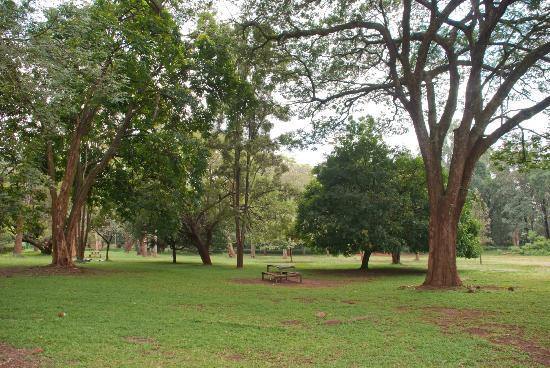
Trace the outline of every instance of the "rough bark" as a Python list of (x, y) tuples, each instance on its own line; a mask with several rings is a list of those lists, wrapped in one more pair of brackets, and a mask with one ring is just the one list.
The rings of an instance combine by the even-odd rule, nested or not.
[(440, 211), (435, 211), (430, 213), (429, 228), (429, 247), (428, 270), (424, 284), (425, 286), (434, 287), (454, 287), (462, 285), (457, 269), (456, 262), (456, 250), (457, 226), (460, 214), (453, 211), (449, 214), (448, 207), (444, 205), (440, 205)]
[(23, 238), (23, 231), (24, 219), (22, 215), (18, 215), (16, 222), (15, 235), (15, 241), (13, 253), (15, 256), (19, 256), (22, 254), (23, 246), (22, 248)]
[(29, 235), (25, 234), (23, 234), (22, 240), (27, 243), (31, 244), (36, 248), (40, 250), (42, 254), (49, 255), (51, 255), (52, 251), (52, 245), (51, 238), (47, 238), (42, 241), (40, 241)]

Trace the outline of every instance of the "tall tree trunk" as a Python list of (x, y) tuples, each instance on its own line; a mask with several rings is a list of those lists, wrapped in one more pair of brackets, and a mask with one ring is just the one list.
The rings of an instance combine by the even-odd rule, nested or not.
[(400, 250), (396, 250), (391, 253), (392, 260), (392, 264), (400, 264)]
[(16, 231), (15, 237), (15, 241), (13, 253), (15, 256), (19, 256), (22, 254), (23, 246), (22, 248), (23, 238), (23, 231), (24, 219), (21, 213), (18, 217), (17, 215), (15, 233)]
[(456, 250), (457, 228), (460, 212), (454, 211), (450, 211), (442, 199), (441, 203), (437, 203), (432, 206), (440, 210), (434, 211), (430, 209), (429, 232), (429, 247), (428, 270), (424, 285), (434, 287), (449, 287), (460, 286), (462, 283), (458, 274), (456, 263)]
[(235, 134), (233, 143), (234, 145), (233, 179), (233, 207), (235, 226), (235, 235), (237, 264), (237, 268), (242, 268), (244, 265), (244, 247), (242, 233), (243, 228), (242, 223), (241, 192), (241, 156), (242, 150), (243, 128), (241, 122), (236, 122)]
[(171, 245), (172, 253), (172, 263), (174, 264), (178, 263), (177, 262), (176, 248), (175, 244), (173, 244)]
[(368, 265), (371, 254), (371, 251), (369, 250), (365, 250), (363, 253), (362, 259), (361, 262), (360, 270), (368, 270)]
[(549, 224), (547, 206), (546, 199), (543, 198), (542, 202), (541, 203), (541, 209), (543, 216), (543, 223), (545, 231), (545, 237), (548, 239), (550, 239), (550, 228)]
[(419, 261), (420, 260), (419, 256), (419, 252), (417, 250), (415, 253), (415, 261)]

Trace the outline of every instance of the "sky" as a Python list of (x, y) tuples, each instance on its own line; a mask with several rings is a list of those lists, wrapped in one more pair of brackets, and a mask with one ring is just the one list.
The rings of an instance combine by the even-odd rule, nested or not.
[[(290, 150), (282, 149), (281, 153), (292, 158), (299, 163), (312, 165), (313, 166), (324, 161), (326, 155), (332, 151), (333, 146), (329, 141), (322, 144), (316, 145), (303, 150)], [(383, 136), (386, 143), (393, 147), (397, 146), (406, 148), (412, 152), (419, 154), (419, 148), (417, 139), (412, 124), (405, 127), (406, 131), (400, 135)], [(213, 3), (217, 10), (219, 18), (223, 20), (237, 20), (239, 16), (239, 5), (240, 0), (218, 0)], [(308, 120), (303, 120), (293, 117), (287, 122), (274, 122), (274, 127), (272, 131), (272, 137), (275, 138), (281, 134), (290, 132), (301, 129), (308, 130), (309, 124)], [(550, 125), (550, 117), (541, 113), (533, 118), (522, 123), (521, 125), (526, 128), (541, 132)], [(384, 115), (384, 107), (366, 101), (366, 109), (375, 118)], [(518, 102), (512, 108), (524, 108), (530, 105), (523, 102)], [(545, 97), (541, 94), (535, 94), (535, 100), (541, 100)], [(497, 121), (493, 126), (489, 126), (487, 130), (488, 132), (498, 125)], [(457, 111), (457, 116), (461, 115), (462, 111)], [(461, 95), (465, 95), (462, 87)]]
[[(331, 152), (333, 146), (329, 141), (322, 144), (316, 145), (303, 150), (292, 150), (282, 149), (280, 153), (292, 158), (299, 163), (312, 165), (313, 166), (324, 161), (325, 156)], [(390, 146), (397, 146), (404, 147), (415, 153), (419, 152), (418, 144), (412, 126), (408, 126), (408, 131), (403, 134), (383, 137)], [(237, 20), (239, 16), (239, 9), (238, 4), (241, 0), (214, 0), (213, 3), (218, 16), (222, 20)], [(275, 138), (282, 134), (301, 129), (308, 130), (309, 124), (308, 120), (304, 120), (293, 117), (288, 122), (275, 121), (272, 131), (272, 137)], [(537, 131), (543, 131), (550, 123), (550, 118), (546, 115), (539, 114), (532, 119), (523, 123), (522, 126)], [(384, 114), (383, 108), (372, 103), (367, 103), (367, 109), (371, 115), (375, 118)], [(54, 6), (65, 1), (63, 0), (37, 0), (39, 4), (46, 7)], [(520, 104), (516, 107), (525, 107)], [(86, 0), (76, 0), (79, 1), (86, 2)]]

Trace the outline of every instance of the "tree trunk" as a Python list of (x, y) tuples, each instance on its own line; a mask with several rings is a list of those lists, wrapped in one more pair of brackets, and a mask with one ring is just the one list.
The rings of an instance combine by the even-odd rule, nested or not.
[(22, 248), (23, 238), (23, 231), (24, 219), (22, 215), (18, 215), (16, 222), (16, 231), (14, 248), (13, 253), (15, 256), (19, 256), (22, 254), (23, 246)]
[(400, 250), (396, 250), (391, 253), (392, 259), (392, 264), (400, 264)]
[(231, 258), (235, 257), (236, 254), (235, 253), (233, 245), (231, 241), (228, 241), (227, 246), (228, 257), (229, 256)]
[(172, 263), (175, 264), (177, 263), (176, 254), (176, 248), (174, 243), (171, 248), (172, 248)]
[(371, 254), (371, 251), (367, 250), (366, 249), (363, 253), (363, 254), (361, 262), (360, 270), (368, 270), (368, 265)]
[(251, 243), (250, 246), (250, 254), (251, 258), (255, 258), (256, 254), (256, 247), (254, 243)]
[(519, 246), (520, 242), (520, 233), (519, 228), (516, 224), (516, 226), (513, 231), (511, 236), (512, 244), (515, 246)]
[(541, 205), (541, 209), (543, 216), (543, 223), (545, 231), (545, 237), (548, 239), (550, 239), (550, 227), (549, 223), (548, 216), (546, 201), (547, 200), (543, 199)]
[[(460, 211), (449, 211), (449, 206), (446, 206), (444, 200), (440, 201), (444, 203), (431, 204), (429, 226), (429, 248), (428, 271), (423, 285), (433, 287), (451, 287), (460, 286), (462, 283), (459, 277), (456, 264), (456, 249), (457, 227), (460, 214)], [(432, 210), (434, 207), (441, 210)]]
[(140, 241), (140, 245), (139, 252), (143, 257), (146, 257), (147, 255), (147, 238), (146, 234), (142, 234)]
[(110, 242), (107, 242), (106, 255), (106, 256), (105, 260), (108, 261), (109, 261), (109, 254), (110, 246)]
[(415, 261), (419, 261), (420, 260), (419, 256), (419, 252), (417, 250), (415, 253)]
[(282, 257), (283, 259), (287, 259), (288, 255), (288, 252), (286, 248), (284, 250), (283, 248)]
[(206, 266), (212, 265), (212, 264), (210, 256), (209, 251), (205, 245), (204, 244), (197, 248), (202, 261), (203, 265), (208, 265)]

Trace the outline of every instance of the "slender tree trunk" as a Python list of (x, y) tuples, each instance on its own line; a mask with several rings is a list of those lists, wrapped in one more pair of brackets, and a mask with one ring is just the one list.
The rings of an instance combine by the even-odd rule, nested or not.
[(229, 257), (232, 258), (236, 256), (236, 254), (233, 245), (231, 241), (228, 241), (227, 246), (227, 252)]
[(256, 254), (256, 247), (254, 243), (252, 242), (251, 241), (250, 248), (250, 254), (251, 258), (255, 258)]
[(288, 251), (285, 247), (285, 249), (283, 249), (282, 253), (282, 257), (283, 259), (287, 259), (288, 255)]
[(363, 253), (362, 259), (361, 262), (360, 270), (368, 270), (368, 265), (371, 254), (371, 251), (369, 250), (365, 250)]
[(139, 252), (143, 257), (147, 257), (147, 235), (144, 233), (143, 233), (140, 239), (140, 245)]
[(172, 263), (174, 264), (178, 263), (177, 262), (176, 248), (175, 244), (172, 244), (171, 248), (172, 250)]
[(429, 233), (429, 247), (428, 270), (424, 285), (434, 287), (451, 287), (460, 286), (462, 283), (458, 274), (456, 263), (456, 250), (457, 228), (460, 211), (449, 211), (443, 200), (442, 203), (437, 203), (432, 206), (441, 210), (436, 211), (430, 210)]
[(396, 250), (391, 253), (392, 260), (392, 264), (400, 264), (400, 250)]
[(110, 242), (107, 242), (106, 255), (106, 256), (105, 260), (108, 261), (109, 261), (109, 254), (110, 246)]
[(519, 227), (516, 225), (511, 235), (512, 244), (515, 246), (519, 246), (520, 242), (520, 236)]
[(19, 256), (22, 254), (23, 246), (22, 248), (23, 238), (23, 231), (24, 219), (22, 215), (18, 215), (16, 220), (15, 237), (15, 241), (13, 253), (15, 256)]
[(546, 199), (543, 198), (541, 205), (541, 209), (543, 216), (543, 223), (545, 231), (545, 237), (548, 239), (550, 239), (550, 227), (548, 217), (548, 213), (547, 208)]
[(415, 261), (419, 261), (420, 260), (419, 256), (419, 252), (417, 250), (415, 253)]

